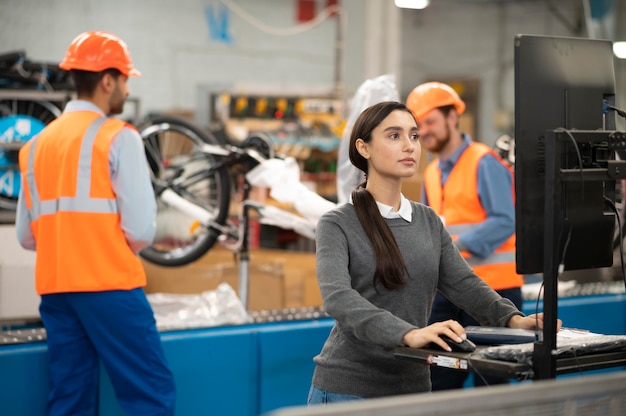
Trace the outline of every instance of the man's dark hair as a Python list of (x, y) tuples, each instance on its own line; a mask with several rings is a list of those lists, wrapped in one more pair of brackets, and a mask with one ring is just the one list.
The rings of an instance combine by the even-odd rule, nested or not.
[[(456, 111), (456, 107), (453, 105), (449, 105), (447, 106), (443, 106), (438, 108), (446, 118), (447, 118), (451, 110), (455, 109)], [(455, 127), (458, 129), (459, 127), (459, 123), (457, 118), (457, 122)]]
[(112, 68), (99, 72), (95, 72), (79, 70), (71, 70), (70, 73), (72, 80), (77, 92), (78, 96), (92, 96), (98, 82), (107, 74), (111, 75), (116, 80), (122, 74), (119, 70)]

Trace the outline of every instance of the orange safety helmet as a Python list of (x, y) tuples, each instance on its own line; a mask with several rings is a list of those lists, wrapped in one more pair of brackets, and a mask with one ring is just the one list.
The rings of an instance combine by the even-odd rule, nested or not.
[(132, 65), (130, 54), (126, 44), (118, 37), (110, 33), (102, 31), (89, 31), (78, 35), (71, 43), (62, 62), (59, 65), (60, 69), (69, 70), (73, 69), (94, 72), (100, 72), (112, 68), (119, 70), (124, 76), (141, 76), (140, 72)]
[(418, 121), (425, 115), (434, 109), (450, 105), (454, 105), (458, 114), (461, 115), (465, 110), (466, 105), (453, 88), (446, 84), (439, 82), (428, 82), (418, 86), (411, 91), (408, 96), (406, 102), (407, 107), (411, 110)]

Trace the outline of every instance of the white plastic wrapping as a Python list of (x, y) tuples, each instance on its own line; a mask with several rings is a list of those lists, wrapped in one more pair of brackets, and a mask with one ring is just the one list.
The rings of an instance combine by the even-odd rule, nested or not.
[(399, 101), (399, 94), (396, 87), (395, 76), (391, 74), (385, 74), (372, 79), (368, 79), (364, 83), (360, 85), (352, 99), (350, 106), (350, 113), (343, 132), (338, 152), (337, 171), (337, 198), (340, 205), (348, 202), (352, 192), (364, 179), (364, 173), (352, 165), (349, 158), (349, 142), (352, 129), (356, 120), (362, 111), (374, 104), (385, 101)]
[(318, 220), (324, 213), (336, 207), (335, 203), (324, 198), (308, 188), (300, 180), (300, 171), (296, 160), (290, 156), (284, 159), (270, 159), (262, 162), (245, 175), (251, 185), (270, 189), (270, 196), (281, 203), (292, 204), (294, 208), (303, 218), (300, 218), (276, 207), (267, 206), (263, 211), (261, 221), (287, 229), (293, 229), (301, 234), (310, 238), (314, 238), (314, 231)]
[(146, 295), (153, 309), (158, 331), (162, 331), (244, 324), (252, 321), (243, 304), (231, 286), (226, 283), (221, 283), (215, 290), (203, 292), (199, 294), (173, 294), (155, 293)]

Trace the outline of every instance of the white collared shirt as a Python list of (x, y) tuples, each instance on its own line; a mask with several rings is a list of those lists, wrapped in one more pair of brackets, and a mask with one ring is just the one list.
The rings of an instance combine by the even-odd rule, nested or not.
[[(409, 200), (401, 194), (401, 201), (400, 208), (398, 212), (394, 211), (393, 207), (376, 201), (378, 208), (380, 213), (383, 218), (391, 219), (396, 218), (402, 218), (408, 222), (411, 222), (412, 218), (412, 209)], [(348, 202), (353, 205), (353, 203), (351, 195)]]
[(391, 219), (394, 218), (402, 218), (408, 222), (411, 222), (412, 218), (412, 209), (410, 203), (407, 198), (401, 195), (400, 209), (396, 212), (393, 208), (394, 207), (375, 201), (383, 218)]

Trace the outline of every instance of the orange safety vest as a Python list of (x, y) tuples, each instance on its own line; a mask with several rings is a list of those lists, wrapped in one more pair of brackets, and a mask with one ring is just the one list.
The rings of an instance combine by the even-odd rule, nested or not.
[[(458, 235), (475, 227), (487, 218), (487, 214), (480, 202), (478, 195), (478, 181), (477, 175), (479, 162), (487, 154), (492, 154), (500, 161), (496, 153), (486, 145), (474, 142), (463, 152), (451, 172), (442, 189), (441, 182), (441, 172), (438, 166), (438, 159), (431, 162), (427, 167), (424, 173), (424, 183), (429, 205), (444, 219), (446, 227), (454, 240)], [(486, 258), (478, 258), (465, 251), (461, 253), (476, 274), (484, 280), (492, 289), (499, 290), (523, 286), (523, 277), (515, 272), (515, 233)], [(511, 170), (505, 163), (501, 162), (506, 168)], [(511, 192), (515, 198), (513, 185)]]
[(35, 277), (37, 294), (45, 294), (69, 292), (90, 292), (112, 290), (126, 290), (146, 286), (146, 277), (141, 261), (128, 245), (120, 224), (120, 216), (109, 173), (109, 151), (112, 139), (128, 124), (120, 120), (104, 117), (94, 111), (78, 111), (65, 113), (51, 123), (37, 136), (23, 146), (18, 155), (26, 206), (30, 215), (30, 226), (36, 242), (36, 254)]

